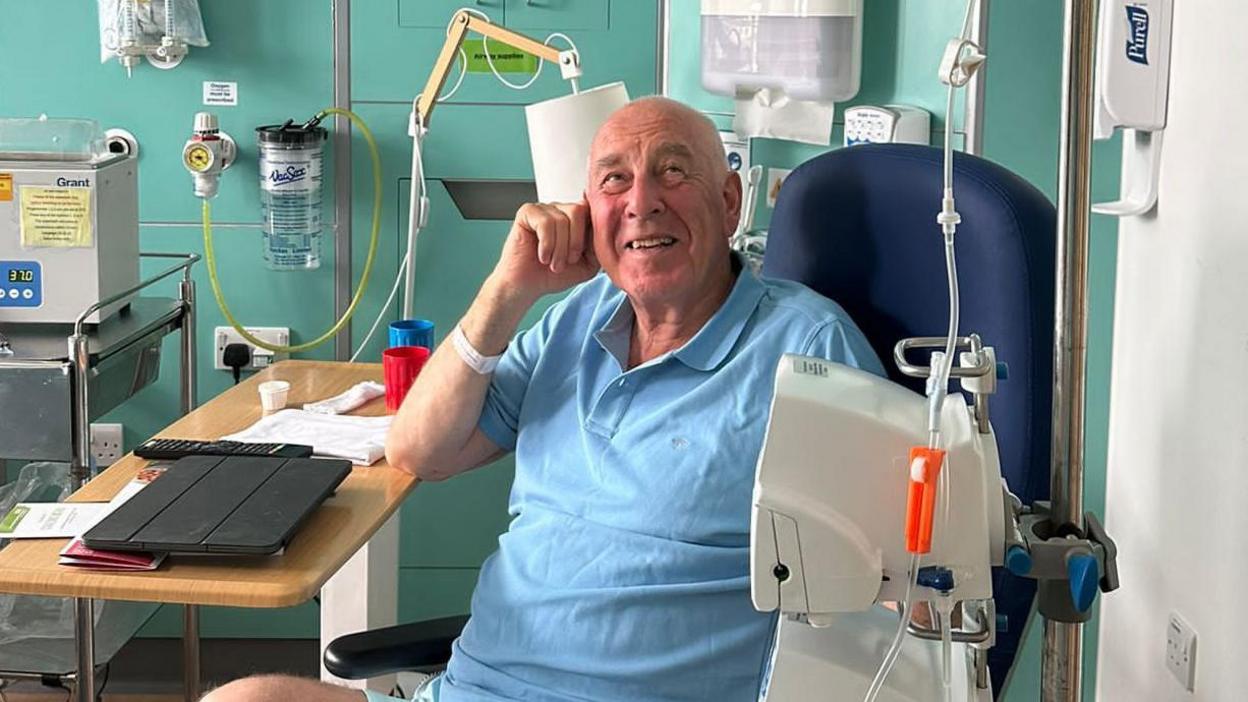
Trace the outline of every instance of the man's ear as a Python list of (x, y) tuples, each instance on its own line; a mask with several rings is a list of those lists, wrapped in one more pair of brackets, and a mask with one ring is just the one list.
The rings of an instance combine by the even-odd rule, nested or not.
[(742, 217), (743, 199), (741, 177), (736, 171), (729, 171), (723, 186), (723, 193), (725, 212), (725, 235), (730, 236), (735, 232)]

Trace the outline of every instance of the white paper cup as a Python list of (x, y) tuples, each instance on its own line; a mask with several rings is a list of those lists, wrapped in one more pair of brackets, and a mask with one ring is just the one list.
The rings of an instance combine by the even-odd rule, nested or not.
[(260, 384), (258, 388), (263, 412), (268, 413), (277, 411), (286, 407), (290, 384), (286, 381), (269, 381)]

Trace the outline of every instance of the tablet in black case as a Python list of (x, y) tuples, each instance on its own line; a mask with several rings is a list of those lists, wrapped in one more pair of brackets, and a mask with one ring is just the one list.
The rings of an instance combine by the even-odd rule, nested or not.
[(274, 553), (284, 547), (299, 524), (335, 490), (351, 471), (351, 464), (344, 460), (234, 456), (190, 456), (178, 460), (159, 477), (82, 535), (86, 547), (103, 550), (264, 555)]

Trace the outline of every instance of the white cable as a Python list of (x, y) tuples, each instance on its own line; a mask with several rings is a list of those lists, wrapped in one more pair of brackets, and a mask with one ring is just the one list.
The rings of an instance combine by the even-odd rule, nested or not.
[(402, 261), (396, 274), (395, 282), (386, 300), (383, 304), (379, 313), (369, 330), (361, 342), (359, 347), (349, 360), (353, 363), (356, 362), (365, 349), (382, 320), (385, 318), (404, 279), (404, 274), (407, 264), (406, 256)]
[[(516, 90), (524, 90), (531, 86), (540, 77), (544, 62), (539, 60), (537, 70), (528, 82), (521, 84), (515, 84), (504, 78), (493, 63), (488, 43), (488, 37), (483, 35), (482, 38), (482, 46), (485, 56), (486, 62), (491, 71), (500, 82), (507, 87)], [(470, 8), (464, 7), (461, 10), (480, 17), (486, 21), (491, 22), (489, 16), (485, 13), (474, 8)]]
[[(482, 35), (482, 42), (483, 51), (488, 66), (496, 79), (505, 86), (514, 90), (524, 90), (533, 85), (540, 76), (545, 62), (539, 59), (537, 70), (529, 81), (519, 84), (511, 82), (502, 75), (493, 62), (488, 43), (488, 36)], [(542, 44), (550, 46), (551, 39), (558, 37), (565, 40), (573, 51), (579, 52), (574, 42), (566, 35), (559, 32), (554, 32), (547, 36)], [(488, 22), (493, 22), (485, 12), (473, 8), (465, 7), (460, 10), (479, 17)], [(573, 93), (579, 92), (579, 85), (573, 80)], [(451, 25), (448, 25), (447, 31), (449, 35)]]
[[(366, 348), (376, 330), (389, 311), (399, 288), (405, 279), (405, 273), (414, 253), (412, 249), (422, 227), (421, 220), (427, 200), (427, 183), (423, 166), (423, 156), (420, 150), (419, 139), (414, 137), (411, 174), (413, 196), (409, 196), (409, 202), (413, 200), (421, 207), (422, 211), (410, 225), (415, 227), (415, 233), (410, 237), (408, 250), (404, 254), (396, 274), (395, 282), (386, 300), (383, 304), (374, 322), (350, 360), (354, 363)], [(413, 111), (420, 97), (418, 96), (413, 102)]]
[[(466, 54), (461, 46), (458, 53), (460, 61), (461, 69), (459, 76), (455, 84), (449, 92), (437, 98), (439, 102), (447, 100), (454, 96), (459, 89), (463, 82), (466, 74), (467, 66)], [(418, 101), (420, 96), (416, 97)]]
[(961, 31), (960, 38), (964, 40), (969, 40), (969, 36), (971, 27), (971, 19), (973, 15), (973, 9), (976, 3), (976, 0), (968, 0)]

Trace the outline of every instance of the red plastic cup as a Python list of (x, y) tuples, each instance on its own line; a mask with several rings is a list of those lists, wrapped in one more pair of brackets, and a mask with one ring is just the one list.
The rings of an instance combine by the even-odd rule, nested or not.
[(386, 407), (389, 412), (397, 411), (422, 368), (431, 355), (430, 349), (422, 346), (399, 346), (385, 349), (382, 354)]

